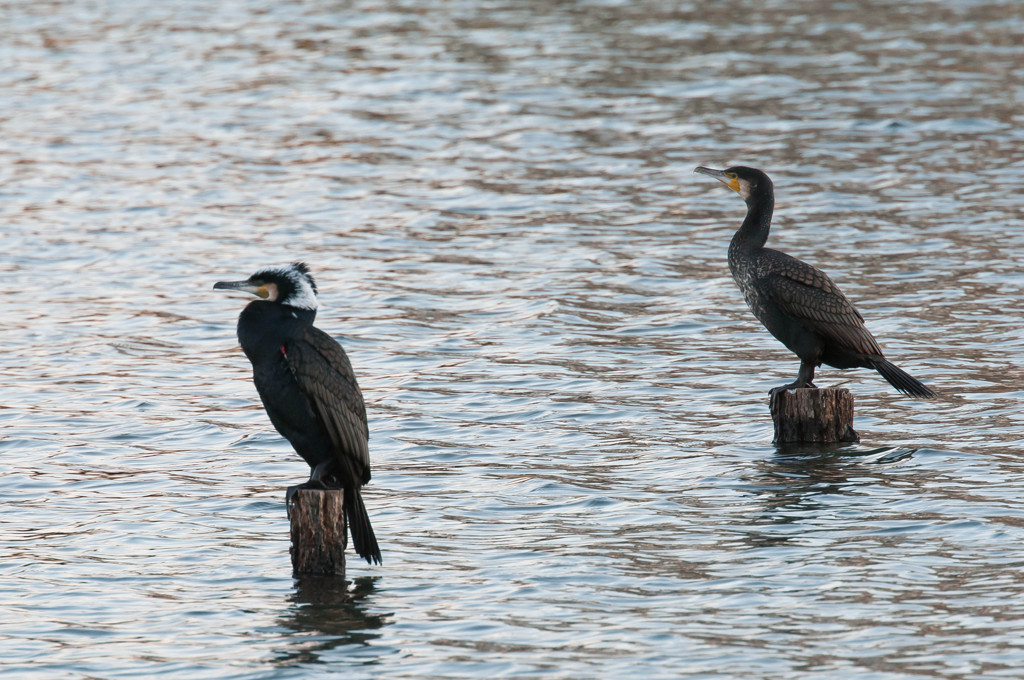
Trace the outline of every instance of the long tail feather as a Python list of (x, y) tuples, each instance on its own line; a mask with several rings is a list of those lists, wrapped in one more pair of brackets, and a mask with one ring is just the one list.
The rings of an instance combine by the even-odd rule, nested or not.
[(370, 564), (382, 564), (381, 553), (359, 490), (358, 488), (345, 488), (343, 503), (355, 551)]
[(912, 397), (928, 399), (936, 397), (936, 393), (931, 389), (890, 362), (884, 359), (872, 363), (873, 367), (895, 388), (900, 392)]

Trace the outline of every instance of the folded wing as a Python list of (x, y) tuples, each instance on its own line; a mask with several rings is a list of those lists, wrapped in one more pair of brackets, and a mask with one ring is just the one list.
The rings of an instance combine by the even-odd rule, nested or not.
[(760, 289), (774, 305), (784, 313), (826, 338), (829, 342), (854, 353), (869, 356), (882, 356), (882, 351), (874, 338), (864, 325), (863, 317), (825, 273), (801, 262), (801, 267), (776, 267), (761, 278)]
[(341, 470), (348, 471), (359, 485), (367, 483), (370, 478), (370, 467), (367, 423), (365, 405), (349, 360), (342, 347), (330, 336), (314, 327), (310, 327), (302, 334), (285, 345), (285, 356), (289, 366), (309, 400), (315, 414), (327, 432), (334, 447), (334, 453)]

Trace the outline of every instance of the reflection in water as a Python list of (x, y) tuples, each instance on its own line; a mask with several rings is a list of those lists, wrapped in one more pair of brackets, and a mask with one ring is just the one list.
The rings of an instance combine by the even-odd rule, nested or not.
[[(915, 450), (901, 447), (883, 447), (867, 449), (859, 445), (837, 444), (789, 444), (777, 447), (775, 455), (760, 461), (757, 466), (761, 473), (753, 478), (761, 509), (752, 519), (752, 528), (747, 539), (752, 546), (775, 546), (788, 544), (801, 537), (801, 533), (778, 529), (784, 525), (804, 525), (810, 528), (827, 522), (829, 530), (846, 529), (833, 515), (838, 507), (845, 511), (852, 505), (856, 506), (857, 495), (864, 496), (866, 487), (885, 487), (891, 483), (887, 478), (888, 466), (913, 458)], [(764, 531), (758, 527), (770, 527)]]
[[(867, 450), (857, 445), (838, 443), (834, 444), (789, 444), (778, 446), (774, 455), (758, 463), (760, 474), (753, 479), (759, 491), (758, 498), (763, 509), (753, 517), (752, 524), (770, 526), (800, 524), (814, 519), (821, 513), (827, 513), (838, 497), (849, 496), (858, 493), (866, 478), (875, 476), (867, 473), (862, 464), (869, 462), (887, 463), (901, 460), (912, 455), (912, 451), (887, 447)], [(794, 533), (769, 531), (765, 532), (753, 531), (749, 537), (750, 543), (759, 546), (784, 545), (798, 536)], [(851, 482), (852, 477), (858, 478), (858, 483)]]
[[(853, 448), (848, 445), (830, 445), (806, 446), (787, 445), (779, 448), (775, 455), (759, 463), (760, 475), (755, 478), (761, 510), (752, 517), (751, 529), (746, 542), (755, 547), (785, 546), (797, 537), (794, 533), (774, 531), (775, 525), (799, 524), (823, 509), (822, 496), (842, 494), (846, 476), (839, 460), (844, 451)], [(768, 531), (761, 531), (758, 527), (769, 526)]]
[(376, 631), (388, 623), (389, 614), (370, 614), (365, 611), (364, 600), (374, 593), (377, 577), (358, 577), (354, 581), (326, 576), (306, 576), (296, 579), (294, 592), (290, 599), (291, 605), (286, 615), (279, 620), (279, 624), (295, 632), (295, 636), (288, 636), (289, 649), (280, 653), (277, 659), (283, 665), (302, 663), (318, 663), (323, 653), (344, 645), (366, 645), (380, 636)]

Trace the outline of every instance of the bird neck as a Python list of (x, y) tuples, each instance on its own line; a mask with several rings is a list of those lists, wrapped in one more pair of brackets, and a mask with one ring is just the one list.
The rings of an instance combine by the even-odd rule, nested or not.
[(299, 308), (268, 301), (256, 300), (246, 306), (239, 317), (237, 331), (239, 342), (244, 352), (254, 364), (273, 358), (277, 359), (280, 355), (281, 347), (291, 339), (298, 336), (315, 321), (316, 310)]
[(738, 246), (755, 249), (763, 248), (769, 235), (774, 206), (774, 195), (770, 186), (749, 197), (747, 201), (748, 210), (745, 219), (733, 238), (733, 242)]

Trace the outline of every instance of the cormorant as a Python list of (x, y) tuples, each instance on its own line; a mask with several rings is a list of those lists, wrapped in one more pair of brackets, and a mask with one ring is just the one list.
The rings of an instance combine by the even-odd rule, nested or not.
[(241, 347), (253, 366), (253, 380), (271, 422), (311, 467), (310, 478), (300, 488), (344, 488), (343, 507), (356, 552), (370, 563), (381, 563), (381, 554), (359, 490), (371, 478), (365, 405), (348, 357), (337, 341), (313, 326), (317, 310), (316, 283), (305, 263), (294, 264), (261, 268), (245, 281), (215, 283), (214, 289), (247, 291), (262, 299), (249, 302), (239, 316), (237, 334)]
[(728, 255), (729, 268), (750, 309), (771, 334), (800, 358), (801, 364), (796, 382), (772, 389), (772, 393), (793, 388), (812, 387), (815, 368), (823, 363), (839, 369), (861, 367), (874, 369), (900, 392), (913, 397), (932, 398), (935, 392), (887, 360), (875, 339), (865, 327), (863, 317), (823, 271), (779, 251), (766, 248), (774, 205), (773, 183), (763, 171), (747, 167), (736, 166), (721, 170), (698, 166), (694, 172), (714, 177), (741, 195), (747, 206), (746, 218), (731, 240)]

